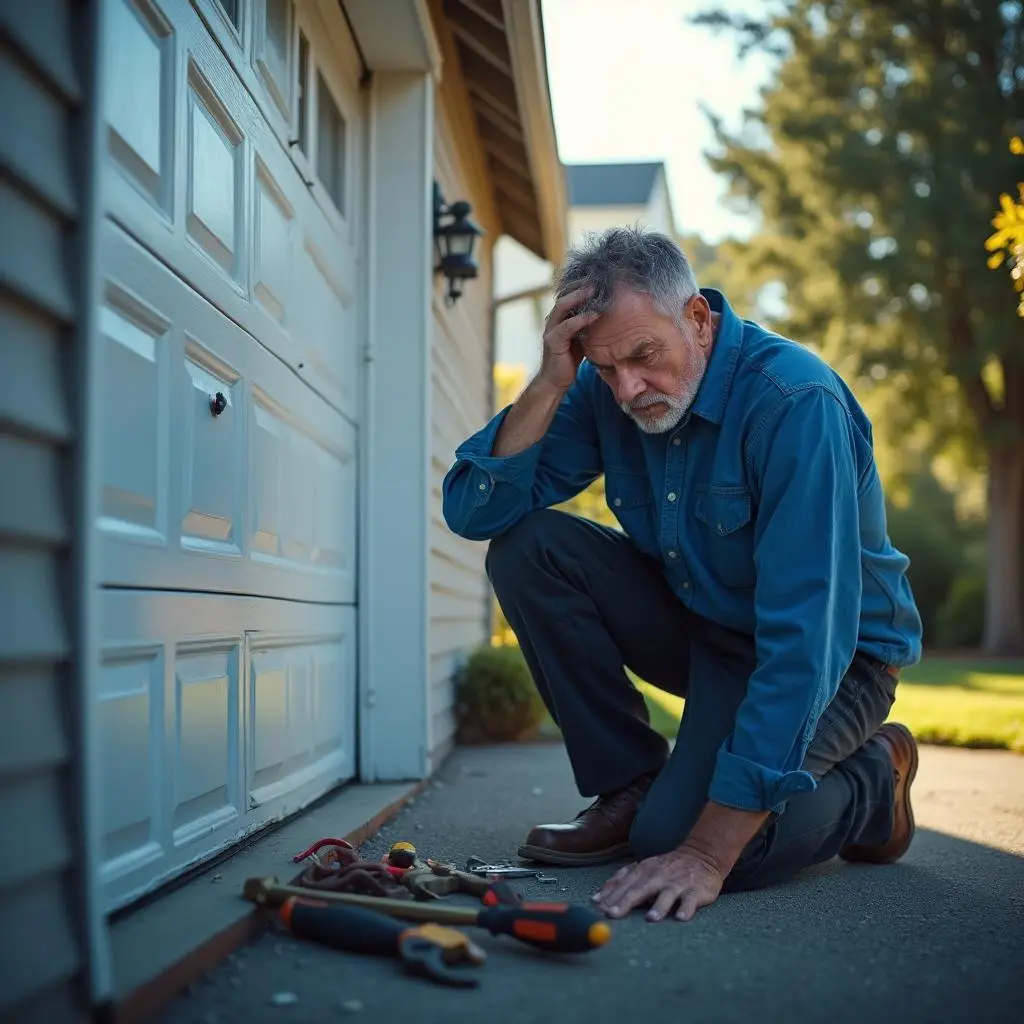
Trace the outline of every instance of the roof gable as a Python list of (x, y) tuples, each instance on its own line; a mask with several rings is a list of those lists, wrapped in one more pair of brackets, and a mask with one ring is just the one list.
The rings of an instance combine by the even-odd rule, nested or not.
[(587, 164), (566, 164), (566, 171), (569, 205), (578, 207), (647, 205), (658, 174), (663, 168), (663, 162)]

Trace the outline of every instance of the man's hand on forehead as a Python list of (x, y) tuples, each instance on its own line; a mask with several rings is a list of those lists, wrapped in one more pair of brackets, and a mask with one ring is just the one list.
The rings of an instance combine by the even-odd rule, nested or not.
[(595, 320), (583, 327), (573, 335), (572, 344), (579, 346), (583, 344), (587, 339), (590, 327), (602, 313), (594, 308), (598, 304), (595, 300), (595, 296), (592, 295), (575, 304), (570, 312), (569, 316), (573, 316), (590, 313), (595, 315)]
[(602, 289), (579, 282), (571, 286), (566, 293), (579, 292), (581, 298), (573, 304), (573, 314), (589, 312), (601, 312), (608, 306), (607, 297)]

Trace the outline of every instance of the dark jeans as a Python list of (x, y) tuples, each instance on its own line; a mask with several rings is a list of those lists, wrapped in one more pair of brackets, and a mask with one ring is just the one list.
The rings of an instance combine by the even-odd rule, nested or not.
[[(486, 569), (504, 613), (516, 635), (543, 700), (562, 732), (579, 790), (585, 797), (608, 793), (645, 773), (661, 769), (635, 819), (630, 838), (632, 854), (639, 859), (671, 850), (684, 840), (705, 805), (718, 749), (733, 730), (735, 716), (756, 663), (754, 638), (718, 625), (687, 610), (670, 590), (656, 561), (639, 552), (623, 534), (556, 510), (535, 511), (489, 545)], [(887, 839), (892, 827), (893, 779), (891, 765), (877, 742), (868, 742), (891, 710), (897, 681), (879, 664), (858, 654), (819, 722), (802, 767), (818, 779), (816, 790), (791, 797), (782, 813), (772, 815), (747, 847), (727, 881), (726, 889), (755, 888), (777, 883), (801, 868), (830, 859), (849, 843), (875, 844)], [(624, 665), (652, 685), (685, 698), (684, 712), (674, 749), (650, 727), (645, 702), (624, 671)]]

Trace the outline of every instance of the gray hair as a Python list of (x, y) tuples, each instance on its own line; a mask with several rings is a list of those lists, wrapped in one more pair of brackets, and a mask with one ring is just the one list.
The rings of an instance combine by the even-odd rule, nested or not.
[(557, 299), (582, 286), (593, 288), (593, 296), (582, 305), (579, 311), (603, 313), (610, 307), (615, 287), (620, 283), (633, 290), (648, 294), (655, 309), (661, 314), (680, 322), (684, 305), (699, 291), (695, 275), (687, 258), (678, 245), (667, 235), (638, 226), (614, 227), (599, 233), (589, 232), (581, 243), (570, 248), (555, 283)]

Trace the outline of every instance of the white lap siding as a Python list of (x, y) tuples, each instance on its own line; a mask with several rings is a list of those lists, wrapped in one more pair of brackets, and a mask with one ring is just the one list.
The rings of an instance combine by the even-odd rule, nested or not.
[(82, 233), (88, 213), (85, 188), (89, 143), (87, 70), (92, 28), (86, 6), (59, 0), (0, 4), (0, 328), (0, 625), (0, 933), (5, 937), (0, 965), (0, 1020), (54, 1022), (81, 1019), (87, 961), (84, 904), (87, 867), (80, 818), (81, 747), (77, 733), (82, 688), (77, 631), (77, 567), (81, 546), (74, 503), (82, 433), (75, 393), (84, 349)]
[(435, 281), (431, 372), (432, 486), (432, 517), (430, 537), (430, 708), (431, 722), (430, 747), (432, 764), (437, 764), (452, 746), (455, 726), (453, 673), (472, 649), (490, 638), (490, 590), (484, 568), (486, 545), (457, 538), (444, 524), (441, 511), (441, 485), (459, 443), (483, 425), (490, 414), (492, 370), (490, 305), (491, 290), (491, 253), (494, 237), (490, 191), (478, 162), (477, 141), (471, 115), (461, 102), (464, 90), (455, 65), (449, 63), (437, 96), (434, 151), (435, 177), (448, 203), (462, 198), (473, 204), (473, 218), (488, 232), (479, 251), (480, 276), (464, 284), (464, 293), (452, 309), (443, 304), (446, 282), (440, 274)]

